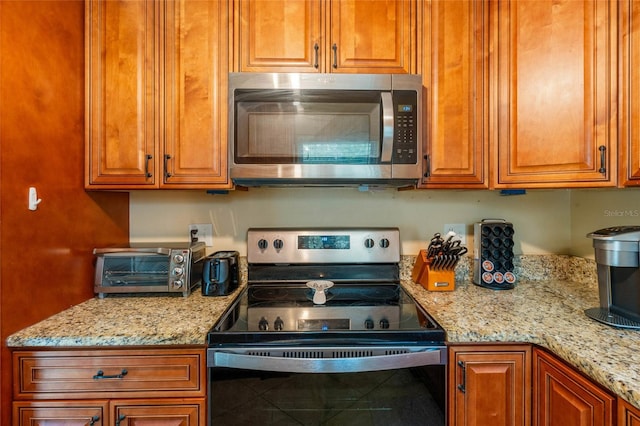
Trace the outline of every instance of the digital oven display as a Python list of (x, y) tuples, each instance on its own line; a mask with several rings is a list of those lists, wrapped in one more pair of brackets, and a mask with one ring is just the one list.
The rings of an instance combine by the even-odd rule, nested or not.
[(311, 249), (346, 250), (350, 249), (350, 235), (328, 235), (324, 236), (308, 235), (298, 235), (298, 249)]

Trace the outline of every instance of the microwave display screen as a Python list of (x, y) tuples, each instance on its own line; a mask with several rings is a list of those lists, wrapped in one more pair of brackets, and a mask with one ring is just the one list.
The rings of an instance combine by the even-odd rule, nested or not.
[(350, 249), (350, 239), (349, 235), (338, 235), (318, 236), (300, 235), (298, 238), (298, 249), (331, 249), (346, 250)]

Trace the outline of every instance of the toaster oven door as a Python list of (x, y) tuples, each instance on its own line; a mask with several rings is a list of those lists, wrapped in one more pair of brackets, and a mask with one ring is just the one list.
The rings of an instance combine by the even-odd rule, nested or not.
[(154, 293), (170, 291), (169, 287), (170, 269), (170, 255), (159, 253), (146, 253), (136, 252), (132, 253), (122, 252), (108, 253), (98, 255), (96, 267), (96, 273), (94, 291), (102, 297), (106, 293)]

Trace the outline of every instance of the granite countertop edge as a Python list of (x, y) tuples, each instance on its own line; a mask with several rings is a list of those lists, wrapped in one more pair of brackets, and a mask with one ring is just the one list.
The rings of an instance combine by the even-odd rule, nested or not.
[[(471, 281), (468, 264), (456, 270), (456, 291), (431, 292), (411, 280), (411, 268), (415, 257), (403, 259), (401, 284), (446, 331), (448, 343), (524, 343), (538, 345), (549, 350), (582, 373), (639, 409), (640, 405), (640, 377), (636, 374), (640, 360), (640, 331), (610, 327), (586, 317), (583, 310), (598, 305), (598, 289), (592, 274), (583, 272), (580, 267), (593, 265), (578, 260), (579, 268), (573, 272), (577, 280), (554, 274), (547, 262), (543, 262), (545, 279), (532, 279), (524, 273), (513, 290), (497, 291), (476, 286)], [(229, 296), (204, 297), (199, 290), (187, 297), (151, 297), (93, 298), (15, 333), (7, 338), (6, 343), (11, 349), (50, 348), (63, 349), (147, 346), (206, 346), (206, 335), (210, 328), (243, 289), (246, 282), (245, 275), (242, 286)], [(566, 256), (562, 261), (577, 262)]]

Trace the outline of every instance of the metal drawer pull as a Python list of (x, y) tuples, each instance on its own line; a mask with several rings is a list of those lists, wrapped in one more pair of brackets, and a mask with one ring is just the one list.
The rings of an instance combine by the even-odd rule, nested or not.
[(96, 422), (100, 421), (100, 416), (96, 415), (90, 419), (89, 426), (93, 426)]
[(172, 158), (171, 155), (165, 153), (164, 160), (165, 178), (169, 178), (173, 175), (171, 174), (168, 168), (168, 163), (171, 158)]
[(149, 171), (149, 163), (153, 156), (149, 154), (148, 153), (145, 157), (145, 174), (146, 178), (148, 178), (152, 177), (152, 175)]
[(316, 70), (319, 66), (319, 46), (316, 42), (314, 45), (314, 68), (316, 68)]
[(93, 376), (93, 379), (120, 379), (124, 378), (127, 374), (128, 373), (126, 369), (122, 369), (120, 374), (114, 375), (104, 375), (104, 371), (100, 370)]
[(605, 167), (606, 159), (605, 157), (606, 147), (603, 145), (598, 148), (600, 152), (600, 159), (601, 165), (598, 171), (602, 174), (606, 174), (606, 165)]
[(337, 52), (338, 48), (336, 44), (334, 43), (332, 47), (334, 59), (333, 64), (333, 68), (336, 69), (337, 69), (338, 65), (338, 61)]
[(465, 393), (466, 389), (466, 367), (463, 361), (458, 361), (457, 365), (461, 368), (462, 374), (462, 383), (457, 385), (457, 387), (461, 392)]

